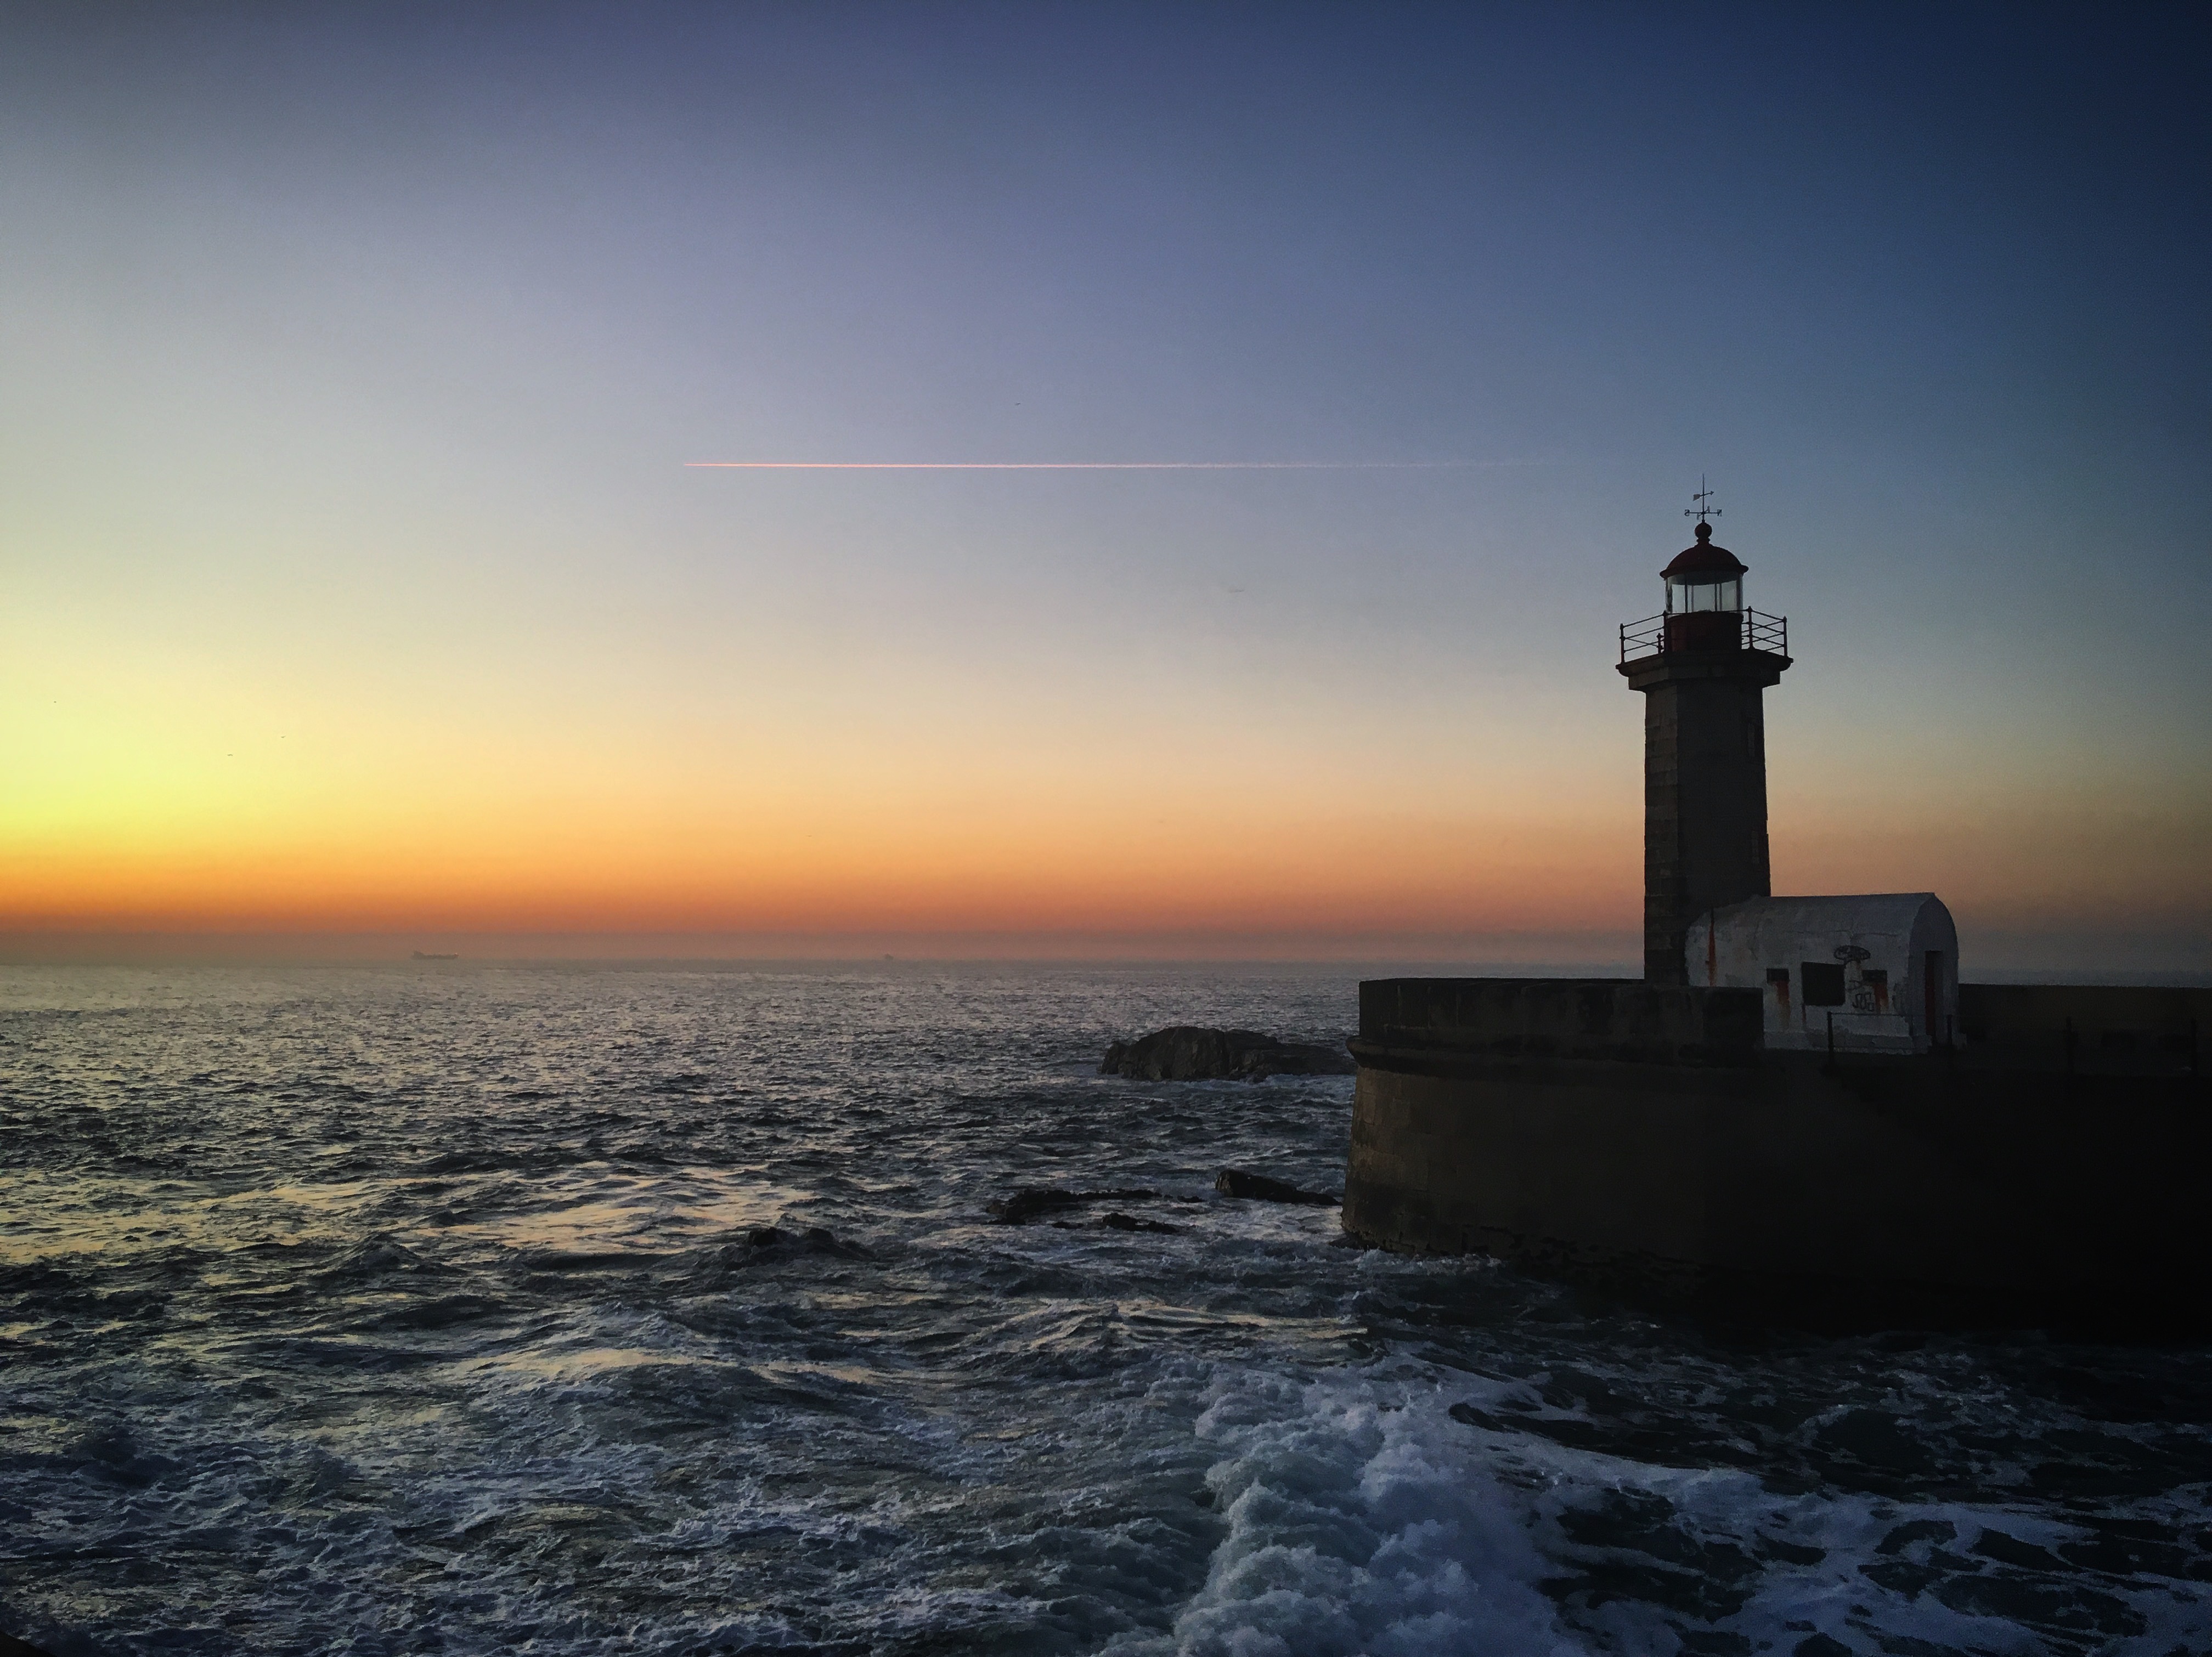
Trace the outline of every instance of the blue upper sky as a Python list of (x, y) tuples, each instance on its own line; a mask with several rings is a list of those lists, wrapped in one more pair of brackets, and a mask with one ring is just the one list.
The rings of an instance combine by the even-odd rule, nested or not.
[[(742, 709), (818, 753), (897, 700), (971, 793), (1066, 788), (1016, 758), (1053, 739), (1111, 769), (1148, 739), (1176, 764), (1207, 764), (1206, 730), (1297, 762), (1319, 792), (1365, 790), (1418, 814), (1440, 755), (1478, 780), (1435, 809), (1479, 839), (1634, 811), (1635, 710), (1608, 670), (1614, 624), (1655, 610), (1691, 490), (1710, 476), (1756, 605), (1790, 613), (1801, 666), (1771, 700), (1778, 881), (1957, 885), (1985, 929), (2186, 955), (2212, 915), (2212, 696), (2197, 662), (2212, 632), (2207, 53), (2202, 8), (1064, 6), (61, 7), (2, 23), (0, 533), (17, 624), (41, 649), (237, 712), (310, 694), (363, 709), (387, 779), (441, 719), (478, 718), (482, 741), (556, 763), (544, 725), (621, 734)], [(1214, 473), (736, 473), (684, 470), (714, 460), (1459, 462), (1437, 470)], [(57, 774), (32, 838), (167, 795)], [(436, 707), (416, 682), (425, 663), (464, 663), (483, 681)], [(113, 710), (84, 715), (118, 754), (138, 751)], [(1997, 824), (1996, 876), (1955, 842)], [(1050, 703), (1035, 727), (976, 710)]]

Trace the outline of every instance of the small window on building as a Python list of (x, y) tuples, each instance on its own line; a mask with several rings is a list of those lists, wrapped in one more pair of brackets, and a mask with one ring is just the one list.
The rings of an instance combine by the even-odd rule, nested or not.
[(1765, 970), (1765, 981), (1779, 1008), (1786, 1014), (1790, 1004), (1790, 974), (1787, 968), (1771, 968)]
[(1807, 962), (1801, 963), (1800, 978), (1804, 1004), (1808, 1007), (1840, 1007), (1845, 1004), (1845, 978), (1844, 967), (1841, 963)]
[(1871, 997), (1874, 1012), (1886, 1014), (1891, 1011), (1887, 970), (1878, 968), (1864, 968), (1862, 974), (1863, 982)]

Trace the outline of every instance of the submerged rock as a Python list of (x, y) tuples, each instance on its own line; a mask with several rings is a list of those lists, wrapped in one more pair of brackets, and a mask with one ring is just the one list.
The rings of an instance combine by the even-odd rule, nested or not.
[(1102, 1217), (1097, 1223), (1101, 1227), (1127, 1232), (1140, 1232), (1177, 1235), (1182, 1228), (1162, 1222), (1139, 1218), (1117, 1211), (1111, 1211)]
[(1191, 1026), (1171, 1026), (1130, 1041), (1112, 1043), (1101, 1064), (1100, 1073), (1146, 1080), (1261, 1079), (1273, 1075), (1335, 1075), (1353, 1073), (1357, 1066), (1348, 1053), (1330, 1046), (1285, 1041), (1259, 1032)]
[(1074, 1191), (1034, 1187), (1023, 1189), (1010, 1197), (995, 1199), (987, 1205), (987, 1211), (996, 1223), (1021, 1225), (1044, 1215), (1102, 1201), (1128, 1201), (1157, 1199), (1158, 1193), (1147, 1189), (1121, 1188), (1090, 1191)]
[(1340, 1193), (1309, 1191), (1266, 1175), (1224, 1168), (1217, 1175), (1215, 1191), (1228, 1197), (1279, 1203), (1313, 1205), (1340, 1205)]
[(541, 1251), (523, 1256), (521, 1262), (528, 1272), (550, 1274), (643, 1270), (660, 1264), (672, 1257), (665, 1253), (623, 1250), (582, 1251), (577, 1250)]
[(839, 1239), (825, 1227), (813, 1226), (794, 1232), (772, 1226), (750, 1229), (746, 1238), (746, 1246), (753, 1250), (786, 1249), (799, 1253), (836, 1255), (842, 1259), (872, 1259), (872, 1252), (861, 1245)]
[(817, 1226), (794, 1230), (775, 1226), (751, 1227), (732, 1240), (700, 1248), (676, 1258), (689, 1277), (696, 1280), (710, 1279), (757, 1266), (810, 1256), (860, 1261), (875, 1258), (871, 1251), (860, 1244), (839, 1239), (827, 1229)]

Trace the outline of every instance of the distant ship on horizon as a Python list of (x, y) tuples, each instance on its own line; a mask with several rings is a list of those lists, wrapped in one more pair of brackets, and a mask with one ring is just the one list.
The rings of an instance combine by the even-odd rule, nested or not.
[(436, 953), (416, 950), (412, 953), (411, 958), (416, 961), (453, 961), (459, 958), (456, 953)]

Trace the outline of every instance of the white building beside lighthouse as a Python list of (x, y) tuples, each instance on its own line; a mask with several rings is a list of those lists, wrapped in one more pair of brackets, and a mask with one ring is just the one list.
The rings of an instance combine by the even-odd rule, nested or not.
[(1917, 1052), (1956, 1041), (1958, 935), (1948, 907), (1930, 893), (1755, 898), (1710, 910), (1688, 927), (1683, 965), (1692, 986), (1757, 988), (1762, 992), (1765, 1042), (1769, 1048)]

